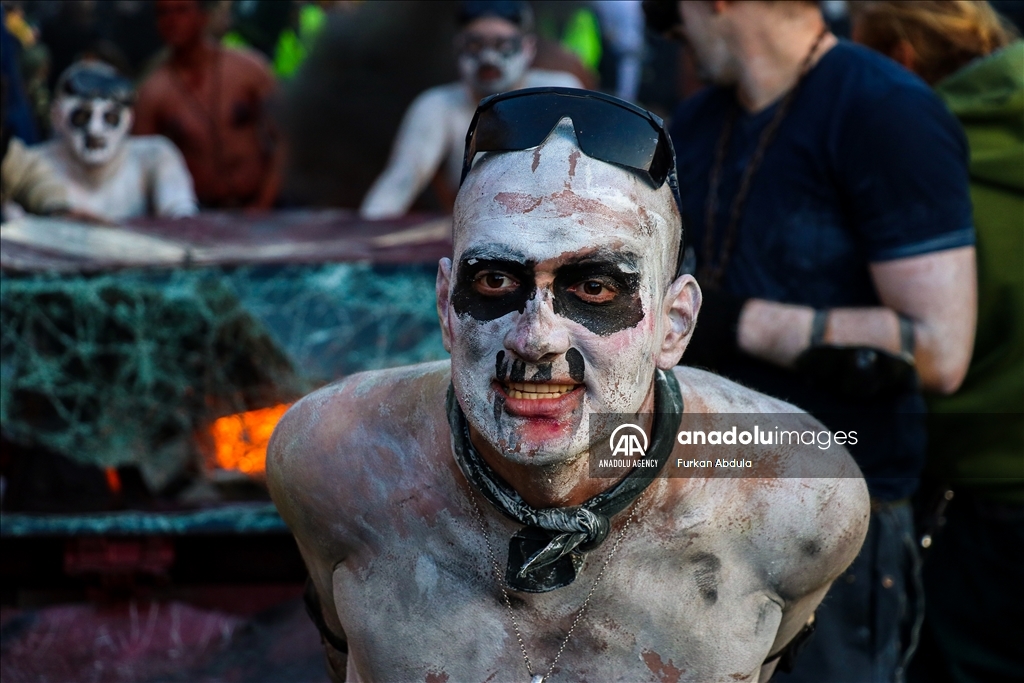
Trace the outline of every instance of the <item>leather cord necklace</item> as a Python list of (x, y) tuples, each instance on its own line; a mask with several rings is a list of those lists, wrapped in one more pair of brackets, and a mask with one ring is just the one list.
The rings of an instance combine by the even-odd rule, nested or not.
[(470, 497), (480, 530), (483, 536), (495, 578), (501, 589), (504, 603), (515, 633), (527, 671), (530, 676), (530, 683), (542, 683), (550, 678), (558, 661), (583, 617), (611, 561), (618, 549), (636, 515), (638, 504), (646, 489), (631, 504), (630, 511), (586, 597), (576, 614), (546, 672), (541, 674), (535, 672), (513, 609), (508, 591), (508, 587), (497, 559), (488, 534), (483, 515), (476, 500), (476, 494), (471, 492)]
[(651, 445), (645, 456), (656, 461), (656, 467), (634, 469), (616, 485), (577, 506), (540, 509), (531, 506), (488, 465), (472, 444), (466, 419), (450, 386), (447, 401), (453, 456), (466, 479), (500, 513), (524, 526), (510, 539), (505, 584), (514, 590), (525, 592), (546, 592), (566, 586), (574, 581), (583, 563), (586, 552), (596, 549), (606, 538), (611, 526), (611, 517), (627, 508), (661, 471), (671, 454), (684, 408), (680, 389), (674, 373), (656, 369), (654, 381), (654, 417), (651, 429)]
[(762, 163), (766, 152), (793, 103), (796, 93), (812, 65), (814, 56), (823, 39), (830, 33), (826, 25), (818, 35), (801, 65), (797, 81), (784, 96), (771, 119), (761, 134), (754, 152), (744, 171), (739, 188), (730, 208), (727, 226), (723, 234), (717, 262), (714, 262), (715, 215), (717, 210), (723, 168), (733, 128), (739, 113), (739, 104), (734, 104), (727, 117), (716, 145), (714, 158), (705, 206), (705, 232), (702, 251), (703, 261), (698, 271), (698, 280), (702, 287), (719, 288), (735, 244), (740, 220), (755, 175)]

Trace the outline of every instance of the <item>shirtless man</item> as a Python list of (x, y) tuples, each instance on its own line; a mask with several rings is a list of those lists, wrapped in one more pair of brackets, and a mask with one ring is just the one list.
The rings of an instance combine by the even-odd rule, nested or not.
[(101, 63), (79, 62), (68, 68), (59, 78), (51, 110), (51, 119), (58, 137), (40, 146), (39, 151), (56, 171), (67, 190), (71, 209), (112, 221), (141, 216), (181, 217), (196, 213), (197, 207), (191, 178), (180, 153), (169, 140), (161, 136), (127, 136), (132, 124), (134, 89), (130, 82), (118, 75), (112, 67)]
[(420, 94), (409, 107), (398, 130), (387, 166), (368, 192), (360, 208), (362, 217), (373, 219), (394, 218), (405, 214), (423, 189), (434, 179), (442, 201), (450, 206), (459, 185), (466, 132), (478, 102), (484, 97), (495, 93), (522, 88), (547, 86), (582, 87), (576, 77), (565, 72), (529, 69), (536, 53), (536, 38), (532, 31), (532, 14), (527, 2), (499, 1), (468, 1), (462, 3), (458, 17), (460, 31), (455, 40), (460, 81), (431, 88)]
[(207, 33), (208, 12), (213, 3), (196, 0), (157, 0), (158, 30), (170, 49), (170, 58), (147, 79), (139, 91), (134, 132), (138, 135), (160, 134), (170, 138), (182, 152), (195, 183), (196, 192), (202, 207), (270, 209), (276, 199), (280, 183), (281, 150), (267, 115), (267, 102), (275, 90), (275, 82), (267, 64), (256, 53), (219, 46)]
[[(267, 467), (271, 494), (294, 535), (312, 577), (330, 667), (337, 681), (767, 681), (778, 662), (772, 659), (804, 628), (831, 582), (856, 555), (866, 531), (869, 507), (865, 484), (845, 450), (817, 451), (837, 478), (785, 478), (807, 464), (792, 449), (768, 449), (782, 478), (657, 478), (609, 511), (600, 494), (619, 495), (627, 482), (588, 477), (589, 415), (657, 413), (649, 453), (674, 459), (697, 452), (675, 443), (679, 413), (794, 413), (792, 407), (700, 370), (676, 367), (692, 333), (702, 296), (692, 276), (676, 274), (682, 223), (673, 194), (672, 154), (660, 124), (621, 100), (582, 91), (544, 89), (500, 96), (482, 105), (470, 150), (521, 148), (485, 154), (467, 174), (454, 209), (454, 257), (439, 263), (436, 294), (443, 339), (452, 361), (358, 374), (304, 398), (285, 415), (271, 441)], [(543, 538), (531, 548), (521, 538)], [(800, 413), (801, 424), (818, 424)]]

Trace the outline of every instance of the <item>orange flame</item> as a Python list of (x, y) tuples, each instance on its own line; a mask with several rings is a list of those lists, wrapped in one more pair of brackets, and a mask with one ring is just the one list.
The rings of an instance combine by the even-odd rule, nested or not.
[(238, 470), (249, 475), (260, 475), (264, 473), (267, 448), (271, 434), (290, 404), (281, 404), (273, 407), (230, 415), (216, 420), (211, 427), (210, 432), (214, 442), (216, 463), (221, 469)]

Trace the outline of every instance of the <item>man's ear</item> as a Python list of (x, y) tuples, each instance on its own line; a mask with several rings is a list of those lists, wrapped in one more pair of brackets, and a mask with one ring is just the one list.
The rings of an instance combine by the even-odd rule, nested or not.
[(435, 291), (437, 312), (441, 328), (443, 345), (446, 351), (451, 353), (451, 337), (449, 324), (450, 308), (450, 300), (449, 295), (452, 264), (450, 258), (443, 258), (439, 260)]
[(699, 287), (692, 275), (686, 274), (677, 278), (668, 289), (663, 307), (664, 327), (664, 334), (656, 365), (663, 370), (668, 370), (678, 364), (688, 344), (693, 332), (702, 300), (702, 295)]

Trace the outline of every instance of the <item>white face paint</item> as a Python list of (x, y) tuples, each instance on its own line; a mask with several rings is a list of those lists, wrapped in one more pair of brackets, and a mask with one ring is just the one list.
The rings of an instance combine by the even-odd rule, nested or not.
[(493, 48), (485, 48), (476, 54), (460, 53), (458, 60), (458, 67), (462, 81), (479, 93), (487, 95), (508, 91), (516, 86), (525, 74), (530, 62), (530, 57), (522, 49), (507, 55)]
[(504, 456), (517, 463), (546, 465), (569, 461), (589, 449), (587, 413), (637, 413), (651, 392), (658, 353), (667, 328), (662, 309), (678, 247), (680, 218), (667, 184), (655, 191), (631, 172), (582, 155), (568, 120), (564, 120), (540, 147), (527, 151), (486, 155), (477, 165), (458, 194), (454, 219), (454, 260), (448, 288), (453, 387), (471, 426)]
[(457, 60), (461, 80), (478, 94), (489, 95), (514, 89), (524, 77), (534, 57), (534, 38), (530, 35), (524, 35), (514, 23), (501, 18), (489, 16), (472, 21), (456, 38)]
[(122, 146), (132, 124), (132, 109), (112, 100), (96, 98), (90, 99), (67, 95), (60, 98), (55, 104), (54, 124), (62, 139), (76, 158), (87, 166), (101, 166), (113, 159)]

